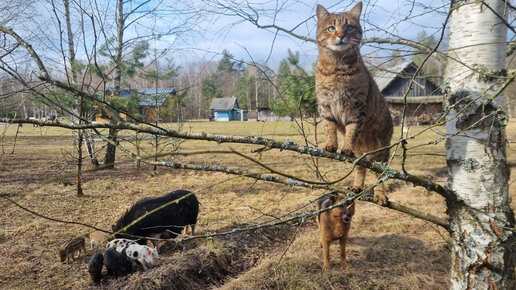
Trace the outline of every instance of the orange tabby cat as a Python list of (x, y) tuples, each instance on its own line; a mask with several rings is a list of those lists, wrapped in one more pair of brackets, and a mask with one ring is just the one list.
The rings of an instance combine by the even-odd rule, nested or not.
[[(385, 101), (364, 63), (359, 51), (359, 46), (362, 36), (362, 31), (359, 21), (363, 3), (359, 2), (348, 12), (337, 14), (330, 13), (321, 5), (317, 5), (317, 40), (319, 51), (319, 57), (316, 68), (316, 89), (320, 115), (323, 119), (326, 137), (325, 150), (334, 152), (338, 150), (337, 130), (343, 134), (345, 139), (342, 153), (348, 156), (359, 156), (365, 153), (390, 145), (393, 129), (392, 120)], [(352, 190), (357, 193), (363, 190), (366, 173), (366, 168), (358, 167)], [(389, 155), (389, 148), (367, 156), (368, 160), (386, 162)], [(382, 192), (375, 191), (374, 200), (379, 204), (384, 205), (388, 201), (382, 184)]]

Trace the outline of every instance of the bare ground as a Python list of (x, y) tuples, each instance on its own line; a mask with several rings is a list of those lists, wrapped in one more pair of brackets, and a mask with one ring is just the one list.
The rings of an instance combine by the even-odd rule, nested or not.
[[(130, 275), (120, 278), (104, 277), (100, 285), (93, 285), (87, 271), (88, 260), (97, 249), (90, 249), (73, 262), (62, 264), (56, 259), (57, 247), (69, 239), (86, 233), (92, 230), (82, 226), (60, 223), (37, 217), (0, 198), (0, 244), (4, 258), (0, 260), (0, 289), (80, 289), (89, 288), (122, 289), (189, 289), (212, 288), (240, 289), (244, 288), (359, 289), (444, 289), (448, 287), (449, 271), (449, 252), (444, 231), (429, 224), (369, 203), (359, 202), (352, 225), (347, 251), (349, 267), (344, 270), (339, 267), (338, 258), (339, 249), (335, 243), (331, 248), (332, 270), (322, 271), (321, 249), (317, 247), (318, 233), (314, 222), (310, 220), (302, 224), (292, 224), (206, 239), (198, 239), (186, 242), (184, 252), (181, 246), (170, 242), (163, 245), (160, 266), (147, 271), (141, 269)], [(199, 234), (225, 229), (239, 228), (245, 223), (254, 224), (291, 212), (300, 212), (314, 207), (307, 202), (314, 200), (321, 192), (280, 186), (233, 177), (218, 173), (171, 170), (160, 168), (155, 172), (147, 165), (139, 169), (121, 154), (115, 170), (92, 171), (84, 174), (84, 197), (75, 197), (74, 167), (69, 157), (71, 149), (69, 136), (63, 132), (47, 133), (36, 139), (33, 132), (18, 137), (15, 153), (10, 155), (12, 140), (3, 140), (4, 152), (0, 157), (0, 193), (41, 214), (61, 220), (81, 222), (105, 229), (109, 228), (134, 201), (145, 196), (156, 196), (181, 188), (195, 191), (202, 204), (198, 225)], [(390, 199), (444, 218), (445, 208), (442, 197), (400, 182), (389, 182)], [(423, 166), (416, 164), (412, 171), (439, 181), (444, 181), (446, 173), (443, 157), (430, 162), (416, 157)], [(287, 164), (292, 173), (298, 173), (306, 164), (306, 159), (284, 159), (280, 153), (267, 153), (263, 159), (275, 164)], [(207, 160), (218, 163), (220, 156), (209, 156)]]

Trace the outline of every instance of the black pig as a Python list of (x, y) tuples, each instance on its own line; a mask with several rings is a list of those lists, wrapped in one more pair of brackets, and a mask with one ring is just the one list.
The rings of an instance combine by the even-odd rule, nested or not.
[[(122, 238), (135, 239), (135, 236), (142, 237), (148, 237), (166, 239), (174, 238), (182, 231), (185, 226), (190, 225), (192, 228), (192, 234), (195, 234), (195, 226), (197, 219), (199, 208), (199, 203), (195, 195), (189, 191), (185, 190), (175, 190), (160, 197), (152, 198), (150, 197), (139, 200), (112, 227), (114, 233), (130, 224), (135, 220), (150, 211), (175, 200), (181, 199), (149, 215), (128, 228), (125, 232), (121, 233), (115, 234), (115, 238)], [(153, 239), (152, 242), (159, 253), (159, 241)], [(143, 245), (146, 244), (147, 239), (141, 238), (137, 242)]]
[(115, 248), (108, 248), (104, 253), (104, 257), (103, 262), (107, 269), (108, 275), (116, 277), (131, 273), (132, 271), (132, 261), (125, 254), (117, 252)]
[(103, 264), (103, 255), (100, 253), (95, 253), (91, 258), (89, 262), (89, 265), (88, 270), (92, 279), (94, 283), (96, 283), (100, 282)]

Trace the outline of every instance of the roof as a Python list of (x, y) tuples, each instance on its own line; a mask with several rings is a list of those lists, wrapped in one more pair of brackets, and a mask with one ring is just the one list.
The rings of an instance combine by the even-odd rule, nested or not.
[[(129, 98), (131, 94), (130, 90), (122, 88), (120, 88), (120, 90), (119, 95), (123, 98)], [(107, 87), (106, 90), (106, 94), (112, 94), (115, 90), (115, 88), (113, 87)]]
[[(137, 93), (140, 97), (140, 101), (139, 105), (143, 107), (152, 107), (156, 106), (156, 102), (160, 106), (167, 100), (168, 96), (175, 94), (176, 90), (173, 88), (152, 88), (130, 89), (120, 88), (120, 97), (128, 99), (131, 97), (131, 92)], [(110, 92), (115, 91), (113, 87), (106, 88), (106, 92)]]
[(162, 105), (166, 101), (169, 96), (175, 94), (176, 92), (174, 88), (144, 88), (142, 89), (136, 89), (136, 93), (140, 95), (140, 106), (147, 107), (152, 107), (157, 105), (155, 104)]
[(214, 110), (229, 111), (236, 108), (237, 109), (239, 108), (238, 103), (235, 97), (230, 97), (226, 98), (217, 98), (213, 99), (209, 108), (210, 110)]
[(378, 73), (374, 78), (375, 81), (381, 93), (385, 88), (386, 88), (404, 71), (410, 67), (415, 65), (413, 62), (409, 61), (405, 62), (393, 67), (388, 70), (383, 70)]

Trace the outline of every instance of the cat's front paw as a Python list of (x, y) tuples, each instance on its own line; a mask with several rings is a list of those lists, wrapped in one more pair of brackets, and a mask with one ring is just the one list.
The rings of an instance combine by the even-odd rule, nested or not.
[(334, 143), (328, 143), (330, 142), (326, 143), (323, 149), (326, 151), (332, 152), (336, 152), (338, 148), (338, 145)]
[(375, 191), (373, 198), (374, 202), (381, 206), (387, 205), (388, 201), (388, 198), (383, 192), (379, 191)]
[(341, 151), (341, 155), (342, 154), (348, 157), (355, 157), (355, 156), (352, 150), (347, 148), (345, 148)]

